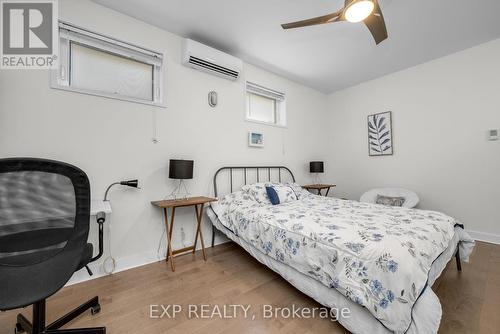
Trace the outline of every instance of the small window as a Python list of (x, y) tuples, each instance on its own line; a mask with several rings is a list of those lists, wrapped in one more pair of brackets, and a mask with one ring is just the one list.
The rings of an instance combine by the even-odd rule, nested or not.
[(101, 35), (61, 22), (59, 26), (60, 50), (60, 68), (52, 74), (52, 87), (77, 92), (141, 103), (164, 106), (162, 89), (163, 77), (163, 56), (159, 53), (145, 49)]
[(246, 119), (250, 121), (280, 126), (286, 126), (286, 119), (285, 98), (284, 94), (268, 88), (249, 82), (246, 83), (247, 110)]

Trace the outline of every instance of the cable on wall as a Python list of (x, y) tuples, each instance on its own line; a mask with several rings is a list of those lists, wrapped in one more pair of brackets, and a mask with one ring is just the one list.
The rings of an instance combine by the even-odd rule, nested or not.
[(159, 143), (157, 125), (157, 110), (153, 110), (152, 113), (152, 142), (155, 144)]
[[(112, 256), (111, 247), (111, 225), (109, 225), (109, 229), (108, 254), (109, 254), (104, 260), (102, 264), (103, 270), (106, 274), (110, 274), (114, 272), (116, 268), (116, 259)], [(104, 199), (105, 202), (108, 201), (108, 194), (111, 188), (116, 185), (120, 185), (135, 188), (140, 189), (139, 182), (136, 178), (131, 180), (127, 180), (123, 181), (115, 182), (109, 185), (105, 192)], [(104, 216), (105, 220), (105, 213)]]

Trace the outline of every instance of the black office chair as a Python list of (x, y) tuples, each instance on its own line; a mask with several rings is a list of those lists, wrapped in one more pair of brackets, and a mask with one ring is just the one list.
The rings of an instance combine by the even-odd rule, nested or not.
[[(66, 333), (79, 334), (105, 334), (106, 327), (74, 329), (59, 329), (89, 309), (93, 314), (100, 311), (98, 296), (93, 298), (54, 322), (46, 326), (45, 311), (46, 299), (62, 288), (76, 271), (86, 267), (88, 263), (102, 255), (102, 251), (94, 259), (92, 244), (87, 243), (90, 215), (90, 185), (86, 174), (81, 170), (69, 164), (49, 160), (25, 158), (0, 159), (0, 310), (4, 311), (33, 305), (33, 321), (29, 321), (21, 314), (17, 315), (16, 333), (26, 332), (32, 334), (62, 334)], [(100, 237), (100, 251), (102, 248), (102, 222), (99, 227)]]

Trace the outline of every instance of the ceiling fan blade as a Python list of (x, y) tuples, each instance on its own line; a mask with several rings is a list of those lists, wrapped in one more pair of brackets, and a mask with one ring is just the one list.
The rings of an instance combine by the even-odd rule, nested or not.
[(342, 15), (342, 10), (334, 13), (305, 20), (290, 23), (284, 24), (282, 24), (282, 28), (285, 29), (289, 29), (302, 27), (328, 23), (337, 22), (343, 20)]
[(388, 35), (384, 18), (380, 7), (377, 0), (374, 0), (375, 6), (374, 12), (368, 17), (364, 20), (365, 25), (367, 26), (371, 33), (377, 45), (383, 41), (388, 38)]

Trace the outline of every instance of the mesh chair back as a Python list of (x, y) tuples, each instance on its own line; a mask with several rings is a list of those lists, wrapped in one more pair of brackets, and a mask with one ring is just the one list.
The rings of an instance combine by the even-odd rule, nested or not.
[(71, 235), (75, 223), (76, 209), (75, 191), (71, 180), (66, 176), (50, 172), (32, 171), (14, 171), (0, 174), (0, 263), (11, 265), (28, 265), (43, 261), (53, 256), (63, 249)]
[(23, 158), (25, 159), (0, 159), (0, 266), (28, 266), (45, 261), (61, 252), (67, 245), (70, 239), (81, 239), (79, 243), (84, 245), (88, 234), (88, 223), (90, 196), (90, 189), (88, 179), (83, 171), (73, 166), (64, 163), (48, 160)]

